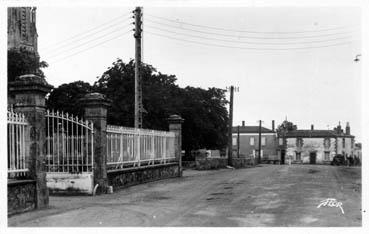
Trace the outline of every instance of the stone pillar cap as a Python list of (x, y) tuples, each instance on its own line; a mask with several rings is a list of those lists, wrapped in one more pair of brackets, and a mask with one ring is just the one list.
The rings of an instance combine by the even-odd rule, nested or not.
[(106, 96), (102, 94), (97, 92), (93, 92), (95, 93), (89, 93), (87, 94), (82, 98), (79, 100), (86, 106), (110, 106), (111, 104), (111, 100), (105, 97)]
[(171, 123), (183, 123), (184, 121), (184, 119), (180, 116), (176, 114), (172, 115), (170, 115), (170, 116), (167, 120)]
[(46, 80), (42, 77), (34, 74), (27, 74), (16, 77), (14, 81), (9, 83), (9, 91), (12, 92), (36, 91), (40, 91), (46, 93), (50, 92), (53, 87), (52, 85), (48, 84)]

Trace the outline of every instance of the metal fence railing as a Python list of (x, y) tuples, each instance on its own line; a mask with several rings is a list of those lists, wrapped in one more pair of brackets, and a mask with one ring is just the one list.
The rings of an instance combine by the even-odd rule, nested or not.
[(107, 130), (107, 164), (108, 170), (126, 167), (137, 167), (145, 165), (162, 164), (176, 160), (175, 159), (175, 152), (174, 148), (175, 136), (174, 132), (169, 132), (152, 130), (131, 128), (118, 126), (108, 125)]
[(55, 111), (57, 112), (46, 110), (46, 172), (59, 173), (74, 173), (93, 172), (93, 166), (93, 123), (89, 121), (81, 119), (75, 116), (66, 113)]
[(28, 123), (25, 118), (24, 114), (14, 112), (11, 108), (7, 113), (7, 131), (8, 143), (7, 147), (8, 151), (8, 178), (15, 178), (25, 176), (28, 171), (27, 165), (26, 138), (26, 134)]

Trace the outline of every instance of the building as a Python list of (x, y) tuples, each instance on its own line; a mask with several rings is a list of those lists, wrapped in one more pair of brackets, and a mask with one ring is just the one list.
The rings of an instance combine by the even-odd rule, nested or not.
[(15, 48), (17, 49), (24, 48), (27, 50), (34, 52), (38, 55), (37, 40), (38, 36), (36, 28), (36, 7), (9, 7), (8, 10), (8, 50)]
[(281, 159), (282, 162), (287, 163), (290, 159), (292, 163), (326, 164), (330, 164), (334, 157), (338, 154), (344, 155), (346, 159), (349, 156), (353, 156), (355, 140), (353, 135), (351, 135), (349, 123), (347, 123), (345, 131), (342, 129), (340, 124), (332, 130), (315, 130), (313, 124), (309, 130), (297, 130), (297, 126), (293, 125), (287, 126), (289, 122), (286, 119), (278, 129), (278, 145), (277, 149), (278, 155)]
[(358, 158), (361, 162), (362, 159), (362, 144), (360, 143), (355, 143), (354, 150), (354, 157)]
[[(259, 145), (259, 126), (245, 126), (245, 122), (243, 120), (241, 126), (233, 127), (232, 133), (233, 155), (235, 157), (239, 156), (242, 157), (247, 157), (251, 156), (255, 157), (258, 155)], [(272, 129), (264, 128), (266, 127), (261, 127), (261, 158), (267, 158), (270, 156), (275, 156), (277, 152), (277, 134), (274, 128), (274, 120), (272, 123)]]

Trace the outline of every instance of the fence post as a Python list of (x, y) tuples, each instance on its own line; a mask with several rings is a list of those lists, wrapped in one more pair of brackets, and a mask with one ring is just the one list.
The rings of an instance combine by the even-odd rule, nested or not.
[(94, 182), (95, 186), (98, 185), (97, 190), (96, 189), (97, 194), (106, 193), (108, 185), (107, 172), (106, 166), (107, 160), (107, 136), (106, 132), (107, 128), (107, 109), (110, 105), (110, 101), (103, 95), (99, 93), (89, 93), (79, 100), (83, 103), (84, 107), (84, 115), (85, 119), (93, 122), (94, 126), (94, 144), (93, 148), (94, 154), (94, 169), (93, 167)]
[(23, 113), (29, 124), (29, 142), (26, 146), (29, 153), (27, 162), (29, 171), (29, 177), (36, 181), (36, 208), (44, 208), (48, 206), (49, 202), (49, 195), (46, 182), (45, 159), (46, 134), (45, 111), (45, 95), (50, 92), (53, 87), (47, 83), (44, 78), (32, 74), (28, 74), (17, 77), (14, 81), (9, 83), (9, 93), (14, 96), (14, 111)]
[(179, 171), (178, 176), (181, 177), (182, 175), (182, 129), (182, 124), (184, 120), (183, 118), (182, 118), (178, 115), (172, 115), (168, 118), (169, 126), (169, 131), (175, 133), (174, 148), (175, 146), (174, 152), (175, 150), (175, 157), (178, 161), (179, 165)]

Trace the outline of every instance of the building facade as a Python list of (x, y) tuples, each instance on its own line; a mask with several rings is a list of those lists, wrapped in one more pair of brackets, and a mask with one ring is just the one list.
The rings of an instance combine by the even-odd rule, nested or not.
[(288, 163), (290, 159), (292, 163), (322, 164), (330, 164), (335, 156), (339, 154), (346, 157), (354, 155), (355, 138), (352, 134), (351, 136), (349, 122), (346, 126), (346, 131), (343, 131), (340, 124), (332, 130), (315, 130), (312, 124), (311, 130), (299, 130), (295, 129), (283, 130), (278, 132), (278, 154), (284, 163)]
[[(233, 127), (232, 137), (233, 137), (232, 141), (233, 149), (233, 157), (254, 157), (258, 156), (259, 146), (259, 126), (245, 126), (244, 120), (240, 126)], [(272, 129), (264, 128), (266, 127), (261, 127), (261, 158), (267, 158), (270, 156), (275, 156), (277, 152), (276, 150), (277, 140), (277, 135), (274, 129), (274, 120)]]

